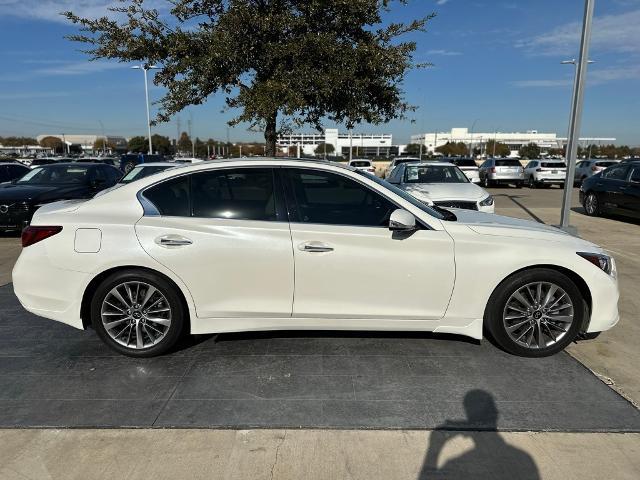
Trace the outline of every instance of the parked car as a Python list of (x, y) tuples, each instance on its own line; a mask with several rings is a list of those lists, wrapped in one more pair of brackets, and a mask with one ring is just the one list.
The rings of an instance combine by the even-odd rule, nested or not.
[[(196, 163), (200, 163), (205, 161), (204, 159), (192, 157), (175, 157), (172, 161), (176, 163), (189, 164)], [(242, 157), (245, 158), (247, 157)]]
[(616, 164), (586, 179), (580, 189), (580, 201), (588, 215), (595, 216), (610, 213), (622, 215), (636, 218), (640, 218), (640, 159)]
[(21, 164), (22, 163), (8, 162), (0, 162), (0, 183), (10, 182), (14, 180), (19, 179), (27, 173), (31, 171), (28, 167)]
[(133, 169), (136, 165), (144, 163), (156, 162), (160, 162), (164, 161), (164, 157), (162, 155), (150, 154), (136, 153), (132, 154), (130, 153), (121, 155), (119, 167), (122, 172), (127, 173)]
[(443, 157), (438, 160), (445, 162), (451, 163), (459, 167), (471, 182), (476, 183), (480, 183), (479, 173), (479, 169), (477, 164), (475, 160), (471, 158), (455, 157)]
[(183, 165), (167, 162), (156, 162), (152, 163), (141, 164), (134, 167), (130, 172), (126, 174), (113, 186), (104, 190), (97, 192), (95, 196), (101, 196), (114, 189), (122, 187), (122, 186), (160, 172), (170, 169), (180, 168)]
[(78, 163), (98, 163), (107, 164), (119, 168), (120, 166), (120, 161), (118, 158), (110, 157), (83, 157), (75, 160)]
[(539, 357), (554, 354), (582, 335), (609, 329), (618, 321), (618, 287), (614, 261), (601, 248), (555, 228), (530, 221), (465, 210), (451, 211), (423, 204), (408, 193), (368, 173), (327, 162), (279, 159), (235, 160), (197, 164), (158, 173), (84, 202), (51, 204), (41, 207), (21, 236), (24, 247), (13, 271), (13, 286), (18, 299), (28, 311), (82, 329), (92, 324), (100, 338), (116, 352), (144, 358), (169, 351), (183, 333), (199, 334), (249, 330), (309, 329), (438, 331), (481, 339), (485, 328), (502, 348), (516, 355)]
[(617, 160), (605, 160), (591, 159), (581, 161), (576, 164), (575, 177), (575, 185), (578, 186), (582, 184), (586, 179), (620, 162)]
[(353, 159), (349, 161), (348, 165), (359, 170), (364, 171), (375, 174), (375, 168), (372, 161), (368, 159)]
[(479, 168), (479, 174), (481, 183), (485, 188), (500, 184), (512, 184), (517, 188), (521, 188), (524, 182), (524, 170), (519, 160), (506, 158), (491, 158), (486, 160)]
[(419, 158), (413, 157), (395, 157), (389, 164), (383, 173), (383, 178), (387, 178), (396, 166), (400, 165), (404, 163), (417, 163), (421, 161)]
[(561, 160), (547, 160), (539, 159), (537, 160), (531, 160), (525, 167), (524, 171), (525, 179), (529, 188), (536, 188), (540, 186), (548, 186), (557, 185), (564, 189), (566, 174), (566, 163)]
[(387, 181), (399, 187), (419, 200), (431, 205), (442, 207), (476, 210), (489, 213), (494, 213), (494, 199), (486, 190), (470, 182), (463, 172), (456, 165), (434, 161), (433, 162), (411, 163), (403, 164), (394, 169)]
[(40, 157), (42, 158), (37, 158), (32, 161), (30, 165), (31, 168), (39, 167), (40, 166), (61, 163), (73, 162), (76, 159), (68, 157)]
[(60, 200), (90, 198), (99, 191), (113, 186), (121, 176), (120, 170), (108, 165), (61, 163), (32, 168), (28, 173), (12, 183), (0, 185), (0, 231), (20, 230), (29, 224), (35, 211), (45, 204)]

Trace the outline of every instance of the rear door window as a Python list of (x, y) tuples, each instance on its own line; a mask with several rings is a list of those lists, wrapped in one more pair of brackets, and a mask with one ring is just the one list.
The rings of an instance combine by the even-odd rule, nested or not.
[(191, 215), (190, 198), (190, 184), (188, 176), (183, 176), (160, 183), (145, 190), (144, 197), (154, 205), (160, 215), (165, 216), (187, 217)]
[(614, 166), (616, 167), (611, 167), (603, 172), (601, 177), (611, 180), (626, 180), (629, 168), (628, 166)]

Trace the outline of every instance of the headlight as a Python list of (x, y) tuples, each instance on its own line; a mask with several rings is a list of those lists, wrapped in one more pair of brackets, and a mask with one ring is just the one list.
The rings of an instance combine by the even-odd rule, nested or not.
[(610, 275), (615, 278), (617, 278), (617, 271), (614, 258), (607, 255), (594, 253), (582, 252), (577, 252), (578, 255), (587, 260), (606, 273)]
[(480, 206), (490, 206), (494, 204), (494, 199), (490, 194), (488, 197), (481, 201), (479, 203)]

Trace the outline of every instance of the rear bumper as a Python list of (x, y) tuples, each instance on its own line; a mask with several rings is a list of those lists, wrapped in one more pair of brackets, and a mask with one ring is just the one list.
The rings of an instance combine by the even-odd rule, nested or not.
[(21, 305), (28, 311), (36, 315), (51, 319), (80, 329), (84, 329), (80, 314), (80, 310), (83, 293), (91, 278), (89, 274), (58, 268), (52, 265), (43, 246), (36, 244), (24, 249), (14, 267), (13, 272), (13, 283), (14, 291)]

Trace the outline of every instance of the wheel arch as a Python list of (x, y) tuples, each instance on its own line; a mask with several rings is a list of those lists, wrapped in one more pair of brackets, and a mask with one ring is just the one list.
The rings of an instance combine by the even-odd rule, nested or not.
[[(501, 280), (492, 291), (489, 299), (491, 299), (497, 290), (505, 281), (518, 274), (527, 271), (538, 269), (545, 269), (554, 270), (567, 276), (577, 287), (584, 299), (586, 311), (584, 317), (583, 324), (580, 328), (580, 332), (582, 333), (586, 332), (590, 322), (592, 309), (592, 295), (587, 283), (582, 277), (575, 272), (565, 267), (553, 264), (537, 264), (524, 267), (514, 271)], [(490, 302), (488, 300), (485, 310), (485, 319), (486, 317)]]
[(157, 270), (147, 267), (136, 265), (127, 265), (110, 268), (96, 275), (89, 283), (85, 289), (82, 299), (80, 312), (83, 328), (86, 329), (91, 325), (91, 302), (93, 295), (100, 284), (109, 276), (115, 273), (123, 271), (132, 270), (145, 271), (160, 276), (175, 287), (183, 306), (186, 317), (184, 328), (186, 332), (190, 332), (191, 322), (191, 318), (189, 306), (185, 294), (180, 287), (175, 281), (165, 274)]

